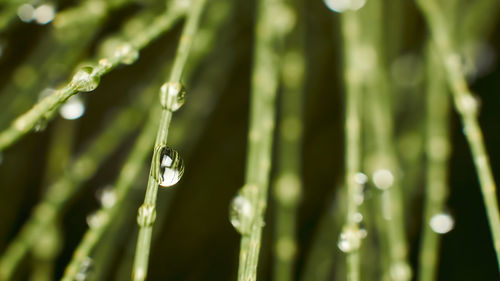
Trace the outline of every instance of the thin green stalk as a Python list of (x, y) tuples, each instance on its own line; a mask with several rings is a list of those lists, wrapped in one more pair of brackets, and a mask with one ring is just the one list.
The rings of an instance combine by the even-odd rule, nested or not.
[(118, 220), (117, 216), (121, 213), (124, 202), (131, 188), (138, 179), (144, 163), (153, 146), (153, 136), (158, 125), (157, 117), (159, 113), (159, 107), (155, 106), (151, 113), (144, 129), (143, 129), (125, 163), (122, 168), (113, 190), (116, 197), (116, 202), (110, 207), (102, 206), (95, 215), (99, 218), (99, 224), (90, 227), (85, 234), (77, 249), (74, 251), (72, 259), (66, 268), (64, 275), (61, 280), (64, 281), (76, 280), (76, 275), (78, 274), (83, 263), (88, 257), (112, 221)]
[(360, 203), (358, 199), (363, 196), (363, 192), (361, 184), (356, 179), (356, 174), (360, 172), (361, 168), (361, 101), (363, 90), (363, 80), (359, 75), (363, 70), (359, 62), (358, 54), (356, 50), (362, 43), (361, 33), (359, 31), (361, 27), (361, 21), (358, 12), (349, 11), (342, 14), (341, 18), (342, 22), (342, 33), (344, 41), (344, 55), (345, 59), (344, 66), (345, 84), (346, 82), (345, 109), (345, 168), (344, 183), (347, 190), (347, 206), (346, 216), (339, 243), (339, 248), (347, 254), (346, 258), (347, 270), (347, 280), (352, 281), (356, 281), (360, 280), (360, 260), (359, 251), (362, 237), (359, 225), (360, 221), (355, 218), (359, 213), (359, 208)]
[(419, 0), (417, 2), (427, 21), (440, 58), (445, 70), (445, 74), (454, 102), (455, 107), (460, 116), (464, 130), (465, 136), (469, 144), (476, 169), (490, 226), (493, 242), (496, 253), (499, 270), (500, 272), (500, 217), (496, 192), (496, 184), (492, 172), (478, 120), (478, 107), (477, 102), (474, 97), (468, 86), (462, 64), (455, 45), (449, 31), (450, 29), (446, 22), (442, 11), (435, 1), (431, 0)]
[(449, 103), (445, 79), (436, 54), (429, 47), (427, 51), (427, 99), (426, 122), (426, 137), (427, 141), (426, 146), (426, 185), (423, 226), (422, 233), (422, 241), (419, 264), (419, 280), (424, 281), (429, 281), (436, 280), (436, 271), (438, 263), (439, 253), (439, 235), (433, 231), (429, 224), (432, 217), (443, 212), (448, 193), (447, 188), (448, 184), (447, 179), (447, 165), (450, 148), (448, 128), (449, 110)]
[(69, 167), (66, 173), (65, 173), (49, 187), (43, 199), (35, 208), (31, 216), (22, 228), (20, 232), (9, 245), (6, 251), (0, 259), (0, 280), (9, 280), (21, 260), (38, 239), (38, 238), (45, 230), (47, 226), (54, 222), (60, 213), (60, 211), (66, 204), (76, 193), (81, 185), (93, 176), (102, 162), (120, 145), (126, 136), (139, 126), (142, 113), (145, 107), (141, 101), (141, 108), (137, 109), (137, 105), (126, 108), (118, 115), (88, 147)]
[(153, 226), (156, 216), (156, 202), (159, 182), (160, 160), (162, 150), (166, 147), (167, 141), (168, 131), (173, 111), (177, 110), (184, 102), (184, 91), (181, 81), (182, 76), (193, 40), (193, 38), (196, 33), (206, 0), (197, 0), (192, 3), (188, 13), (186, 22), (182, 33), (169, 80), (162, 87), (160, 98), (162, 109), (153, 155), (144, 202), (138, 210), (138, 220), (139, 229), (132, 279), (136, 281), (145, 280), (147, 275), (148, 264)]
[(12, 125), (8, 128), (0, 133), (0, 152), (11, 145), (34, 128), (38, 122), (46, 122), (54, 111), (66, 101), (71, 96), (79, 92), (88, 92), (94, 90), (98, 85), (101, 77), (122, 63), (129, 64), (134, 62), (138, 57), (138, 51), (142, 49), (155, 39), (172, 27), (174, 23), (182, 17), (185, 12), (184, 7), (173, 5), (168, 11), (160, 16), (144, 30), (139, 33), (131, 40), (120, 45), (115, 49), (114, 53), (104, 58), (99, 60), (98, 64), (93, 67), (85, 67), (79, 70), (73, 77), (72, 81), (62, 88), (58, 90), (53, 94), (45, 98), (28, 111), (13, 121)]
[(405, 232), (405, 218), (403, 206), (403, 188), (400, 184), (400, 176), (398, 172), (398, 162), (394, 146), (393, 117), (391, 102), (392, 95), (390, 91), (384, 37), (383, 21), (384, 15), (383, 4), (379, 1), (371, 1), (366, 4), (363, 30), (367, 41), (362, 54), (365, 54), (366, 84), (366, 100), (369, 105), (370, 115), (369, 120), (374, 141), (373, 153), (367, 161), (368, 172), (372, 175), (373, 184), (381, 191), (377, 198), (380, 209), (378, 215), (384, 223), (384, 229), (380, 229), (381, 239), (385, 240), (384, 244), (387, 248), (389, 260), (384, 272), (392, 281), (405, 281), (411, 279), (412, 272), (407, 260), (408, 248)]
[[(257, 4), (257, 21), (255, 31), (254, 55), (250, 107), (250, 120), (248, 138), (245, 185), (240, 189), (239, 194), (233, 201), (234, 209), (238, 211), (241, 204), (248, 206), (236, 213), (231, 219), (232, 223), (242, 235), (240, 249), (238, 277), (238, 281), (252, 281), (256, 280), (258, 262), (264, 218), (267, 202), (267, 196), (269, 181), (269, 173), (271, 165), (271, 152), (275, 122), (275, 99), (278, 86), (279, 74), (279, 51), (275, 46), (281, 42), (283, 36), (293, 25), (294, 15), (292, 11), (279, 0), (259, 0)], [(286, 24), (276, 24), (276, 22), (290, 21)]]
[[(5, 126), (18, 114), (27, 110), (36, 101), (38, 92), (47, 87), (54, 87), (71, 69), (91, 42), (110, 13), (121, 5), (113, 5), (107, 1), (86, 0), (74, 7), (58, 12), (52, 25), (52, 29), (48, 30), (48, 35), (44, 36), (27, 58), (13, 72), (12, 78), (2, 90), (0, 97), (0, 103), (7, 108), (0, 113), (0, 126)], [(128, 0), (121, 3), (122, 4), (128, 2)]]
[[(286, 39), (287, 46), (281, 67), (281, 80), (283, 84), (283, 90), (281, 98), (281, 118), (278, 139), (277, 177), (273, 186), (273, 193), (276, 204), (275, 212), (274, 251), (274, 281), (289, 281), (293, 279), (294, 273), (294, 266), (297, 250), (296, 225), (298, 205), (300, 201), (302, 191), (301, 176), (301, 160), (302, 128), (303, 113), (302, 108), (305, 64), (303, 54), (301, 26), (296, 28)], [(296, 5), (298, 1), (288, 1), (292, 3), (287, 3), (294, 12), (298, 14), (301, 8)]]

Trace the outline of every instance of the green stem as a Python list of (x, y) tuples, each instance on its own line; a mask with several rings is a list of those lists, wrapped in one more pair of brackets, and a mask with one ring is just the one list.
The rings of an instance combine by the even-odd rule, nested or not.
[(47, 226), (53, 223), (60, 213), (60, 211), (66, 204), (76, 193), (81, 185), (95, 174), (99, 166), (122, 142), (126, 136), (139, 126), (141, 117), (144, 106), (137, 110), (136, 106), (124, 109), (103, 131), (77, 159), (69, 166), (68, 171), (50, 186), (41, 202), (35, 207), (32, 215), (24, 225), (19, 233), (9, 245), (6, 251), (0, 259), (0, 280), (10, 280), (11, 276), (21, 260), (45, 230)]
[[(144, 30), (127, 43), (122, 44), (117, 48), (115, 53), (108, 57), (101, 59), (95, 67), (89, 70), (88, 76), (88, 81), (82, 81), (77, 79), (80, 72), (76, 73), (71, 82), (51, 95), (45, 98), (28, 111), (14, 120), (11, 126), (0, 133), (0, 151), (10, 146), (23, 136), (33, 129), (38, 122), (45, 122), (51, 115), (50, 113), (54, 111), (66, 101), (70, 97), (80, 91), (90, 91), (95, 89), (101, 77), (122, 63), (131, 63), (138, 57), (138, 51), (142, 49), (152, 41), (171, 28), (175, 22), (181, 18), (185, 12), (184, 9), (175, 7), (160, 16)], [(93, 85), (86, 85), (90, 83)]]
[(417, 2), (427, 21), (433, 40), (436, 45), (438, 53), (445, 70), (445, 74), (454, 102), (455, 108), (459, 114), (463, 125), (464, 133), (469, 145), (477, 172), (490, 227), (497, 258), (498, 268), (500, 272), (500, 217), (496, 192), (496, 183), (495, 183), (477, 116), (478, 112), (477, 103), (467, 84), (463, 67), (460, 60), (460, 56), (457, 51), (447, 25), (442, 11), (435, 1), (431, 0), (419, 0)]
[(156, 202), (158, 187), (158, 172), (160, 168), (160, 156), (161, 152), (167, 143), (168, 130), (172, 116), (172, 112), (176, 110), (173, 106), (174, 100), (178, 98), (182, 93), (178, 92), (183, 90), (180, 83), (193, 40), (193, 38), (196, 33), (206, 0), (196, 0), (192, 4), (189, 10), (186, 23), (180, 38), (180, 42), (178, 47), (173, 66), (168, 82), (163, 86), (167, 87), (160, 97), (160, 102), (162, 106), (161, 116), (154, 148), (153, 157), (144, 202), (138, 210), (138, 219), (139, 231), (133, 270), (132, 279), (136, 281), (145, 280), (147, 275), (148, 263), (150, 250), (153, 225), (156, 218)]
[(150, 152), (150, 150), (153, 145), (153, 136), (157, 127), (157, 116), (159, 113), (159, 107), (155, 107), (150, 116), (146, 126), (141, 133), (137, 140), (122, 169), (115, 185), (114, 191), (116, 196), (116, 203), (107, 209), (104, 205), (96, 214), (100, 219), (100, 224), (90, 228), (85, 234), (77, 249), (74, 251), (72, 259), (66, 268), (63, 278), (60, 280), (67, 281), (74, 280), (82, 265), (104, 233), (108, 228), (111, 222), (117, 220), (117, 216), (121, 213), (124, 202), (131, 188), (137, 180), (143, 167), (143, 164)]
[(443, 212), (446, 199), (448, 195), (447, 188), (448, 184), (447, 179), (447, 165), (450, 148), (448, 130), (449, 108), (450, 107), (448, 97), (446, 93), (446, 82), (436, 54), (429, 45), (427, 52), (427, 83), (426, 137), (427, 141), (426, 146), (426, 156), (427, 160), (426, 171), (426, 185), (423, 226), (422, 233), (422, 242), (420, 254), (419, 275), (419, 280), (424, 281), (436, 280), (436, 269), (438, 264), (439, 252), (439, 235), (432, 230), (429, 224), (431, 218), (435, 215)]

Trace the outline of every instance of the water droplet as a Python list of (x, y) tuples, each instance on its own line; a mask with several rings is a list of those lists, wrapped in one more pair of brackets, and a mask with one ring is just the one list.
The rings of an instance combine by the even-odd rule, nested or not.
[(179, 153), (175, 150), (168, 147), (164, 147), (161, 153), (160, 160), (160, 174), (159, 185), (163, 187), (169, 187), (175, 185), (181, 178), (184, 172), (184, 164), (182, 159)]
[(467, 114), (476, 115), (478, 112), (480, 104), (480, 100), (476, 97), (469, 94), (462, 94), (460, 98), (458, 100), (458, 106), (460, 110), (461, 111)]
[(45, 130), (47, 128), (48, 124), (48, 120), (46, 118), (42, 117), (41, 119), (36, 122), (33, 128), (34, 131), (37, 132), (41, 132)]
[(37, 23), (42, 25), (46, 24), (50, 22), (54, 19), (55, 14), (55, 10), (54, 6), (50, 5), (41, 5), (35, 9), (33, 15)]
[(354, 11), (358, 10), (364, 6), (366, 2), (366, 0), (324, 0), (324, 2), (329, 9), (335, 12), (340, 13), (347, 11)]
[(390, 275), (393, 281), (406, 281), (411, 279), (412, 273), (411, 267), (405, 262), (401, 261), (395, 263), (390, 266)]
[(110, 61), (106, 58), (103, 58), (98, 61), (99, 65), (105, 68), (105, 69), (109, 69), (112, 65)]
[(99, 201), (104, 208), (110, 208), (116, 203), (117, 199), (116, 193), (113, 187), (114, 186), (107, 186), (97, 191), (97, 196)]
[(352, 220), (357, 223), (361, 223), (363, 220), (363, 215), (361, 213), (357, 212), (352, 215)]
[(88, 92), (92, 91), (96, 89), (100, 81), (100, 77), (98, 76), (93, 75), (93, 68), (89, 66), (82, 67), (82, 68), (76, 72), (71, 81), (71, 85), (81, 92)]
[(444, 213), (440, 213), (435, 215), (430, 219), (429, 224), (432, 230), (437, 233), (440, 234), (444, 234), (450, 232), (454, 227), (454, 223), (455, 223), (453, 218), (450, 214)]
[(146, 227), (144, 226), (149, 226), (153, 225), (156, 219), (156, 210), (154, 206), (150, 204), (145, 203), (143, 204), (142, 204), (138, 210), (137, 222), (139, 226)]
[(139, 57), (139, 53), (138, 50), (128, 43), (124, 43), (120, 45), (116, 48), (114, 55), (114, 56), (123, 63), (126, 64), (131, 64), (135, 62)]
[(177, 82), (167, 82), (162, 85), (160, 91), (160, 98), (162, 107), (167, 109), (173, 112), (177, 111), (185, 102), (185, 98), (186, 92), (185, 88), (181, 83)]
[(22, 4), (17, 10), (17, 14), (21, 21), (26, 22), (31, 22), (34, 18), (34, 11), (35, 11), (34, 7), (30, 4)]
[(250, 225), (253, 214), (253, 208), (249, 200), (244, 196), (239, 194), (231, 201), (229, 213), (229, 218), (231, 223), (236, 230), (241, 234), (245, 234), (249, 233), (250, 229)]
[(389, 188), (393, 185), (394, 181), (394, 179), (393, 175), (389, 170), (385, 169), (380, 169), (376, 171), (373, 174), (372, 180), (376, 187), (382, 190), (385, 190)]
[(70, 120), (74, 120), (79, 118), (84, 114), (85, 110), (85, 105), (83, 101), (78, 95), (75, 95), (71, 97), (60, 107), (59, 112), (61, 116), (65, 119)]
[(106, 219), (106, 215), (104, 212), (100, 211), (95, 211), (88, 215), (86, 218), (87, 223), (90, 228), (98, 228), (104, 224)]
[(360, 185), (363, 185), (367, 183), (368, 179), (367, 175), (361, 172), (359, 172), (355, 174), (354, 177), (355, 182)]
[(93, 261), (90, 257), (86, 257), (82, 262), (78, 271), (78, 272), (75, 276), (75, 280), (78, 281), (83, 281), (87, 280), (88, 277), (92, 270), (93, 266)]
[(361, 245), (361, 240), (363, 237), (363, 231), (361, 231), (357, 225), (346, 225), (348, 226), (344, 226), (342, 231), (339, 236), (339, 240), (337, 245), (339, 249), (343, 252), (348, 253), (357, 250)]

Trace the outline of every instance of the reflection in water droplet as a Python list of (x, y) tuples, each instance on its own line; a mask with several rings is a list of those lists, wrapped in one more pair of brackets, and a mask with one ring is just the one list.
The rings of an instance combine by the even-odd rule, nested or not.
[(100, 80), (100, 77), (98, 76), (93, 75), (93, 68), (89, 66), (85, 66), (87, 67), (83, 67), (75, 73), (71, 81), (71, 85), (81, 92), (89, 92), (95, 90), (99, 84)]
[(363, 7), (366, 3), (366, 0), (324, 0), (324, 2), (329, 9), (335, 12), (341, 13), (347, 11), (354, 11), (358, 10)]
[(444, 234), (449, 232), (453, 229), (454, 225), (454, 221), (453, 217), (449, 214), (445, 213), (440, 213), (435, 215), (430, 219), (429, 224), (432, 230), (435, 232), (439, 234)]
[(241, 234), (245, 234), (249, 233), (250, 229), (250, 225), (253, 214), (253, 208), (250, 202), (247, 198), (242, 195), (238, 195), (232, 199), (230, 206), (229, 216), (230, 221), (234, 228)]
[(50, 22), (54, 19), (55, 14), (55, 10), (54, 6), (50, 5), (41, 5), (34, 10), (33, 16), (37, 23), (42, 25), (46, 24)]
[(185, 102), (186, 90), (184, 86), (180, 83), (176, 82), (167, 82), (162, 85), (160, 91), (160, 98), (162, 106), (167, 109), (173, 112), (177, 111)]
[(70, 120), (75, 120), (79, 118), (84, 115), (85, 109), (85, 105), (83, 101), (78, 95), (75, 95), (71, 97), (60, 107), (59, 112), (61, 116), (65, 119)]
[(385, 169), (379, 169), (373, 173), (373, 175), (372, 179), (375, 186), (380, 189), (383, 190), (390, 188), (393, 184), (394, 183), (394, 179), (393, 175), (389, 170)]
[(184, 172), (184, 165), (183, 160), (180, 155), (176, 150), (166, 147), (161, 151), (160, 162), (160, 174), (159, 185), (163, 187), (169, 187), (175, 185), (181, 178)]

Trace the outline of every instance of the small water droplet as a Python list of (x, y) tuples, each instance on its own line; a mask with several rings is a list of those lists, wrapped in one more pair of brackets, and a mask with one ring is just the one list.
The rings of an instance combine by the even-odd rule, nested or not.
[(45, 4), (38, 7), (34, 10), (33, 16), (37, 23), (42, 25), (46, 24), (50, 22), (54, 19), (55, 15), (55, 10), (54, 6)]
[(394, 179), (393, 175), (390, 170), (384, 169), (379, 169), (373, 173), (372, 179), (374, 184), (378, 189), (385, 190), (389, 188), (393, 185), (394, 181)]
[(183, 160), (180, 155), (177, 151), (169, 147), (165, 147), (161, 152), (160, 161), (160, 172), (159, 185), (163, 187), (169, 187), (175, 185), (181, 178), (184, 172), (184, 165)]
[(479, 98), (476, 97), (469, 94), (462, 94), (460, 98), (458, 100), (458, 106), (460, 110), (461, 111), (467, 114), (475, 115), (477, 114), (479, 110), (480, 102)]
[(432, 217), (429, 222), (431, 229), (435, 232), (439, 234), (444, 234), (450, 232), (454, 227), (455, 222), (453, 218), (450, 214), (446, 213), (440, 213), (433, 216)]
[(78, 95), (75, 95), (71, 97), (60, 107), (59, 112), (61, 116), (65, 119), (70, 120), (75, 120), (81, 117), (85, 112), (85, 105), (83, 101)]
[(100, 80), (100, 77), (98, 76), (93, 75), (93, 68), (89, 66), (82, 67), (82, 68), (76, 72), (71, 81), (71, 85), (81, 92), (89, 92), (95, 90), (99, 84)]
[(342, 231), (339, 236), (338, 244), (337, 245), (340, 250), (345, 253), (348, 253), (357, 250), (361, 245), (361, 239), (365, 236), (358, 226), (356, 225), (346, 225), (348, 226), (344, 226)]
[(98, 61), (98, 64), (106, 69), (109, 69), (112, 65), (110, 61), (106, 58), (103, 58)]
[(367, 183), (368, 179), (367, 175), (361, 172), (359, 172), (354, 175), (354, 179), (357, 184), (363, 185)]
[(296, 174), (288, 173), (283, 175), (282, 175), (277, 179), (273, 189), (275, 198), (282, 204), (290, 206), (296, 204), (300, 197), (301, 196), (300, 181)]
[(352, 215), (352, 220), (357, 223), (361, 223), (363, 220), (363, 215), (361, 213), (357, 212)]
[(37, 121), (33, 128), (34, 131), (37, 132), (41, 132), (45, 130), (47, 128), (48, 124), (48, 120), (46, 118), (42, 117), (41, 119)]
[(354, 11), (358, 10), (363, 7), (366, 3), (366, 0), (324, 0), (325, 5), (331, 10), (335, 12), (340, 13), (347, 11)]
[(253, 214), (253, 208), (249, 200), (244, 196), (239, 194), (234, 197), (230, 204), (229, 217), (231, 223), (236, 230), (241, 234), (245, 234), (249, 233), (250, 229), (250, 225)]
[(405, 262), (401, 261), (395, 263), (390, 266), (390, 275), (393, 281), (406, 281), (411, 279), (412, 273), (411, 267)]
[(131, 64), (135, 62), (139, 57), (139, 53), (138, 50), (128, 43), (124, 43), (120, 45), (116, 48), (114, 55), (114, 56), (123, 63), (126, 64)]
[(167, 82), (162, 85), (160, 91), (160, 98), (162, 106), (163, 107), (173, 112), (177, 111), (185, 102), (186, 89), (181, 83), (177, 82)]
[(75, 280), (78, 281), (86, 281), (93, 268), (93, 261), (90, 257), (86, 257), (82, 262), (79, 269), (77, 274), (75, 276)]
[(30, 22), (34, 19), (34, 15), (35, 9), (31, 4), (22, 4), (17, 10), (17, 14), (21, 21), (26, 22)]
[(113, 186), (107, 186), (97, 191), (97, 197), (99, 201), (104, 208), (111, 208), (116, 203), (117, 199), (116, 193)]
[(137, 222), (139, 226), (146, 227), (144, 226), (149, 226), (153, 225), (156, 219), (156, 210), (154, 206), (150, 204), (145, 203), (143, 204), (142, 204), (138, 210)]
[(106, 219), (106, 215), (104, 212), (100, 211), (96, 211), (91, 213), (86, 217), (86, 219), (87, 223), (90, 228), (98, 228), (104, 224)]

